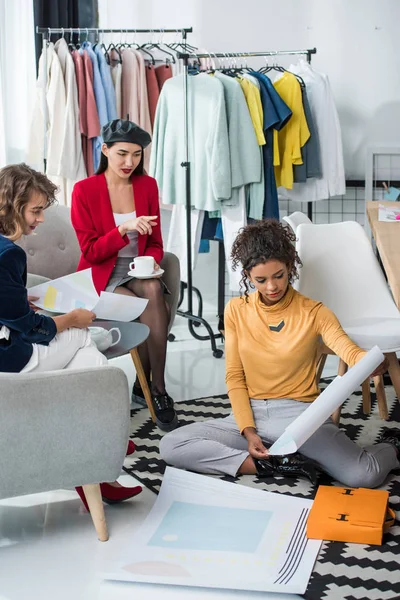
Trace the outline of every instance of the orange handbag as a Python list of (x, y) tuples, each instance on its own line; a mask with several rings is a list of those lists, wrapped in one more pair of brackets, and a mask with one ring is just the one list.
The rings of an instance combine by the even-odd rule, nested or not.
[(308, 518), (307, 527), (307, 538), (357, 543), (381, 545), (383, 534), (394, 524), (395, 518), (394, 511), (388, 507), (389, 493), (386, 491), (361, 488), (346, 488), (331, 486), (319, 486), (315, 499)]

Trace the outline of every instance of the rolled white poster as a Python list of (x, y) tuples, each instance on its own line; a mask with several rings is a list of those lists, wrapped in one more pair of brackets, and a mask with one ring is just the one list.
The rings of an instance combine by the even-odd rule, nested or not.
[(337, 410), (356, 388), (361, 385), (385, 358), (378, 346), (374, 346), (364, 357), (343, 376), (336, 377), (331, 383), (307, 409), (287, 427), (285, 431), (274, 443), (269, 449), (269, 453), (273, 455), (281, 455), (295, 453), (327, 419)]

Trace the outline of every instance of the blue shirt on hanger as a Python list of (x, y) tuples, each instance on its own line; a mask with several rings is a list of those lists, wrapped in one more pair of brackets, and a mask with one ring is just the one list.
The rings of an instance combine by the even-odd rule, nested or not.
[(274, 154), (273, 150), (273, 129), (280, 130), (287, 123), (293, 113), (276, 91), (270, 79), (262, 73), (255, 71), (251, 71), (251, 75), (255, 77), (260, 83), (260, 91), (264, 117), (263, 127), (265, 132), (266, 144), (262, 146), (263, 151), (265, 178), (265, 193), (263, 217), (279, 219), (279, 207), (277, 190), (275, 178), (273, 159)]
[(105, 56), (99, 45), (95, 45), (94, 51), (97, 56), (99, 68), (100, 73), (104, 91), (105, 95), (108, 122), (118, 118), (116, 104), (116, 96), (114, 87), (111, 75), (110, 67), (106, 60)]
[(317, 177), (321, 177), (322, 173), (320, 157), (320, 151), (318, 133), (313, 118), (308, 99), (306, 88), (302, 86), (302, 95), (304, 111), (308, 127), (310, 132), (310, 136), (305, 144), (301, 149), (303, 161), (303, 165), (293, 165), (294, 182), (305, 182), (307, 178)]

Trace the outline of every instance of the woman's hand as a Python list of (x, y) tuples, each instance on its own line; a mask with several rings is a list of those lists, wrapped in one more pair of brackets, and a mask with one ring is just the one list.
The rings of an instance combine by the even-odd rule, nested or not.
[(34, 302), (40, 299), (38, 298), (40, 297), (33, 296), (29, 296), (28, 294), (28, 298), (29, 306), (32, 310), (36, 312), (37, 311), (41, 309), (35, 305)]
[(158, 216), (142, 216), (135, 219), (130, 219), (125, 222), (118, 227), (121, 236), (127, 235), (127, 232), (136, 230), (139, 234), (144, 235), (152, 235), (152, 228), (157, 225)]
[(388, 358), (385, 356), (384, 360), (375, 370), (370, 376), (370, 378), (372, 378), (383, 375), (384, 373), (388, 371), (389, 363)]
[(77, 328), (84, 329), (90, 326), (96, 317), (95, 313), (86, 309), (78, 308), (67, 314), (70, 316), (72, 324), (71, 326)]
[(264, 445), (260, 437), (257, 433), (255, 429), (249, 427), (244, 429), (243, 433), (248, 443), (248, 449), (249, 453), (253, 458), (262, 459), (267, 458), (269, 454), (268, 450)]
[(66, 314), (54, 317), (52, 317), (56, 325), (57, 333), (60, 333), (70, 328), (74, 328), (85, 329), (91, 325), (96, 316), (94, 312), (85, 309), (79, 308), (73, 310)]

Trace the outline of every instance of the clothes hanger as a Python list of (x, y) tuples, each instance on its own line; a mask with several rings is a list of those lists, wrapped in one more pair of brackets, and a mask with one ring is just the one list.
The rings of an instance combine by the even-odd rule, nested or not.
[(73, 35), (72, 28), (73, 27), (69, 28), (69, 33), (70, 37), (68, 45), (68, 47), (70, 51), (71, 52), (77, 49), (74, 43), (73, 42)]
[(121, 40), (121, 41), (116, 44), (116, 47), (120, 49), (126, 48), (130, 47), (128, 43), (127, 42), (127, 30), (125, 30), (125, 39), (124, 43), (122, 40), (123, 30), (123, 29), (120, 30)]
[[(165, 50), (163, 42), (164, 30), (160, 31), (160, 41), (154, 41), (152, 36), (151, 41), (140, 46), (139, 49), (144, 51), (144, 49), (150, 50), (154, 48), (158, 49), (160, 51), (169, 56), (171, 60), (167, 59), (166, 58), (166, 62), (171, 62), (175, 64), (176, 60), (175, 55), (171, 52)], [(152, 31), (150, 32), (153, 34), (156, 32)]]
[(166, 42), (165, 44), (166, 46), (173, 50), (177, 51), (181, 51), (185, 52), (192, 53), (198, 50), (198, 48), (197, 47), (190, 44), (186, 41), (183, 42), (180, 38), (179, 40), (179, 35), (183, 35), (181, 31), (177, 29), (176, 32), (176, 41), (172, 43), (167, 44)]
[(103, 41), (100, 43), (100, 37), (101, 33), (105, 33), (100, 30), (97, 30), (97, 37), (95, 42), (93, 46), (93, 50), (100, 44), (100, 49), (104, 51), (104, 54), (107, 62), (110, 66), (110, 58), (107, 47), (106, 46)]
[(223, 71), (224, 74), (231, 77), (235, 77), (243, 71), (241, 66), (239, 67), (237, 63), (237, 57), (234, 56), (229, 54), (225, 54), (225, 58), (230, 58), (230, 63)]
[(147, 48), (147, 50), (151, 50), (151, 49), (155, 48), (162, 52), (170, 57), (170, 59), (166, 58), (166, 62), (169, 63), (171, 62), (175, 64), (176, 63), (176, 59), (175, 55), (171, 52), (168, 51), (164, 48), (165, 44), (161, 45), (158, 43), (151, 43), (151, 45), (146, 44), (142, 46), (138, 49), (143, 50), (145, 49), (143, 48)]
[(78, 51), (81, 47), (81, 30), (82, 29), (78, 28), (78, 42), (76, 44), (76, 48)]
[(298, 75), (289, 71), (280, 65), (279, 66), (276, 62), (272, 65), (267, 64), (267, 58), (266, 61), (267, 65), (258, 71), (265, 74), (273, 70), (283, 73), (289, 73), (295, 76), (299, 83), (302, 87), (303, 89), (305, 88), (305, 84), (303, 79)]
[(122, 64), (122, 54), (118, 47), (112, 41), (106, 49), (106, 53), (110, 58), (110, 62), (111, 60), (111, 53), (113, 50), (117, 53), (118, 57), (118, 63), (121, 64)]
[[(142, 51), (140, 52), (147, 54), (150, 59), (153, 66), (157, 63), (156, 62), (154, 56), (146, 49), (142, 46), (140, 46), (136, 44), (136, 47), (138, 51)], [(129, 47), (133, 47), (132, 43), (131, 45), (130, 43)]]

